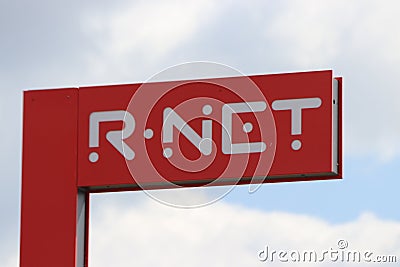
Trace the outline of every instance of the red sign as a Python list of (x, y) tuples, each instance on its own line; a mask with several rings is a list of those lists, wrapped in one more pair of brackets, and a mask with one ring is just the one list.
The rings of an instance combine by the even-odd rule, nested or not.
[(249, 183), (251, 179), (268, 182), (339, 178), (339, 111), (338, 84), (330, 71), (313, 72), (172, 82), (79, 88), (79, 165), (78, 186), (101, 190), (124, 186), (135, 189), (137, 183), (144, 188), (168, 188), (176, 185)]
[(163, 188), (172, 188), (181, 186), (228, 185), (341, 178), (341, 78), (333, 78), (332, 71), (298, 73), (138, 84), (30, 91), (24, 93), (23, 155), (22, 170), (20, 267), (87, 266), (88, 241), (89, 193), (93, 192)]

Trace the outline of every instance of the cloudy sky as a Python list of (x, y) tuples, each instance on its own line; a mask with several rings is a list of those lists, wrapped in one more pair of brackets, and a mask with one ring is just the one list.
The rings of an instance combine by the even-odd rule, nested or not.
[[(361, 0), (235, 1), (179, 1), (89, 0), (85, 1), (23, 0), (0, 0), (0, 122), (2, 126), (0, 142), (0, 179), (2, 183), (0, 190), (0, 266), (18, 266), (21, 155), (22, 91), (31, 89), (142, 82), (163, 69), (176, 64), (193, 61), (212, 61), (232, 66), (247, 75), (327, 69), (333, 69), (335, 76), (344, 76), (344, 180), (264, 185), (254, 194), (249, 194), (246, 186), (238, 187), (220, 202), (198, 209), (178, 209), (162, 205), (139, 192), (92, 195), (90, 266), (263, 266), (257, 255), (266, 245), (275, 250), (296, 250), (313, 249), (320, 252), (337, 248), (337, 240), (346, 240), (351, 250), (372, 251), (377, 255), (396, 255), (400, 262), (400, 181), (397, 174), (400, 164), (400, 79), (400, 3), (396, 1)], [(207, 191), (193, 192), (190, 197), (207, 198)], [(268, 266), (284, 266), (290, 263), (271, 262)]]

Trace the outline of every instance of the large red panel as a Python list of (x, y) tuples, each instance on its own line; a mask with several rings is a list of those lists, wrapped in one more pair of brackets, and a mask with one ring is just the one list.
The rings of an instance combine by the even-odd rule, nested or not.
[(22, 175), (20, 267), (44, 267), (48, 266), (67, 267), (75, 266), (76, 261), (77, 189), (77, 151), (78, 89), (64, 89), (58, 90), (28, 91), (24, 93), (23, 148)]
[[(147, 84), (145, 92), (139, 101), (129, 104), (141, 85), (137, 84), (79, 88), (79, 175), (78, 186), (89, 187), (93, 190), (126, 189), (135, 184), (131, 174), (142, 182), (155, 185), (159, 188), (168, 188), (163, 184), (162, 176), (175, 183), (196, 185), (211, 181), (222, 176), (221, 184), (231, 184), (230, 178), (235, 178), (236, 173), (244, 179), (238, 183), (245, 183), (252, 177), (269, 177), (265, 182), (292, 181), (340, 178), (340, 174), (331, 167), (335, 162), (332, 143), (333, 135), (333, 105), (332, 70), (312, 72), (251, 76), (249, 77), (258, 87), (270, 106), (277, 100), (317, 98), (321, 100), (319, 108), (306, 108), (301, 110), (301, 133), (293, 133), (291, 128), (293, 115), (291, 110), (272, 110), (276, 128), (276, 151), (274, 160), (269, 173), (263, 168), (256, 169), (256, 165), (268, 164), (266, 160), (260, 162), (261, 153), (248, 155), (227, 155), (221, 152), (221, 127), (214, 121), (212, 138), (216, 144), (215, 161), (211, 167), (200, 172), (186, 171), (175, 167), (163, 155), (162, 133), (163, 111), (166, 107), (176, 108), (183, 102), (206, 97), (217, 99), (220, 103), (213, 104), (213, 120), (221, 122), (221, 109), (223, 104), (241, 102), (239, 97), (224, 88), (212, 85), (212, 83), (224, 83), (240, 95), (246, 94), (246, 102), (253, 97), (252, 101), (258, 101), (257, 97), (246, 93), (244, 88), (235, 88), (241, 82), (240, 78), (227, 78), (203, 80), (199, 82), (190, 82), (183, 84), (170, 82)], [(107, 132), (123, 129), (122, 121), (108, 121), (99, 124), (98, 145), (94, 147), (89, 144), (89, 131), (90, 117), (93, 112), (114, 111), (128, 110), (135, 119), (136, 127), (131, 136), (125, 140), (126, 144), (136, 152), (135, 160), (126, 160), (106, 138)], [(199, 155), (199, 150), (184, 137), (175, 132), (174, 136), (180, 138), (175, 147), (183, 148), (182, 153), (195, 158)], [(234, 158), (239, 159), (235, 165), (240, 169), (241, 162), (247, 165), (244, 170), (221, 174), (226, 162)], [(246, 137), (255, 142), (260, 139), (260, 132), (267, 136), (273, 128), (264, 128), (260, 125)], [(239, 115), (243, 121), (234, 122), (233, 127), (239, 128), (246, 121), (254, 121), (255, 113)], [(201, 120), (192, 120), (188, 124), (201, 136)], [(189, 113), (198, 112), (204, 103), (192, 101)], [(144, 140), (144, 131), (147, 127), (153, 129), (154, 139)], [(341, 135), (338, 131), (334, 148), (340, 150)], [(164, 95), (155, 101), (155, 96), (163, 94), (163, 89), (178, 86)], [(301, 142), (301, 148), (297, 150), (292, 148), (292, 143), (295, 139)], [(89, 155), (94, 152), (98, 157), (92, 162)], [(233, 137), (241, 139), (236, 129)]]

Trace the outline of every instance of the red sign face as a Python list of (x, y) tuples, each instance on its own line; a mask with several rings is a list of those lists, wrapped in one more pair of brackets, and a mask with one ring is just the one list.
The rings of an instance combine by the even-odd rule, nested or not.
[(78, 186), (101, 190), (114, 189), (119, 187), (136, 189), (145, 188), (171, 188), (177, 185), (182, 186), (290, 181), (340, 178), (340, 168), (339, 97), (339, 84), (332, 76), (332, 71), (313, 72), (183, 81), (79, 88), (79, 135)]

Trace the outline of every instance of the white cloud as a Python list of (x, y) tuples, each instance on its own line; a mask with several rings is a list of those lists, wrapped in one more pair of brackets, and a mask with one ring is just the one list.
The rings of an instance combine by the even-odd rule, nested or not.
[[(222, 202), (200, 209), (177, 209), (160, 205), (154, 201), (148, 200), (136, 205), (122, 207), (114, 205), (103, 205), (92, 214), (90, 246), (90, 264), (97, 267), (108, 266), (221, 266), (281, 266), (279, 262), (260, 262), (257, 257), (257, 253), (267, 245), (271, 250), (297, 250), (301, 252), (305, 250), (315, 250), (318, 254), (331, 249), (338, 250), (337, 243), (342, 238), (348, 242), (347, 251), (368, 250), (377, 255), (396, 255), (400, 262), (400, 222), (386, 221), (375, 217), (371, 214), (364, 214), (354, 221), (346, 223), (333, 225), (316, 217), (278, 212), (263, 212), (227, 204)], [(327, 267), (333, 264), (326, 260)], [(344, 264), (339, 266), (348, 266)]]
[(284, 51), (285, 59), (292, 62), (291, 64), (301, 67), (311, 68), (325, 64), (337, 56), (340, 48), (337, 44), (341, 41), (339, 35), (343, 29), (341, 28), (343, 21), (332, 15), (338, 12), (344, 6), (338, 0), (334, 3), (327, 1), (289, 1), (289, 3), (283, 8), (275, 20), (270, 21), (268, 27), (265, 28), (265, 38), (269, 39), (281, 44), (280, 46)]
[(13, 267), (18, 266), (18, 261), (19, 263), (18, 258), (20, 258), (16, 255), (7, 255), (6, 257), (2, 259), (2, 263), (1, 263), (3, 267)]
[(206, 23), (208, 18), (213, 16), (216, 11), (216, 4), (212, 1), (151, 1), (137, 1), (127, 3), (113, 12), (90, 13), (83, 20), (84, 29), (96, 42), (97, 49), (92, 54), (88, 55), (89, 64), (95, 69), (91, 69), (100, 77), (110, 72), (115, 73), (115, 68), (120, 72), (120, 77), (129, 77), (135, 72), (143, 73), (143, 69), (147, 68), (162, 61), (173, 48), (193, 38), (198, 28), (202, 23)]

